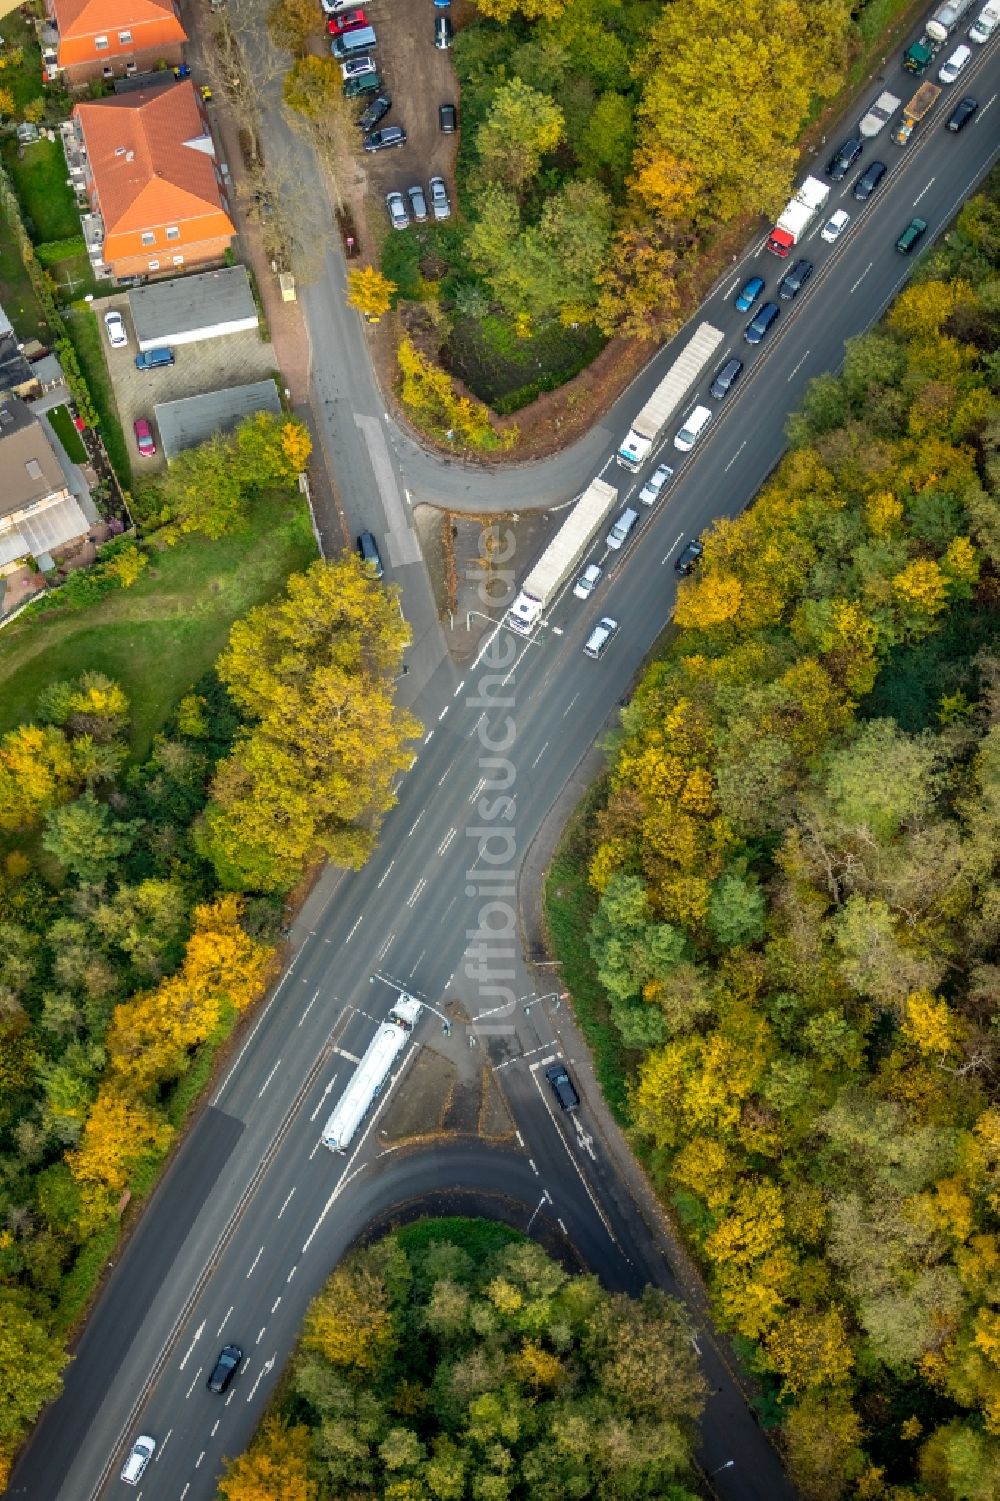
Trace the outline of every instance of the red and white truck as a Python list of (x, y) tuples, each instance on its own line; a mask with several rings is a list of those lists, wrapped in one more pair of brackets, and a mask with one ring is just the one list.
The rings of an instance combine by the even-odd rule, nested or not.
[(810, 175), (800, 186), (778, 220), (767, 241), (767, 248), (781, 258), (787, 258), (792, 248), (798, 243), (824, 206), (831, 192), (830, 185)]

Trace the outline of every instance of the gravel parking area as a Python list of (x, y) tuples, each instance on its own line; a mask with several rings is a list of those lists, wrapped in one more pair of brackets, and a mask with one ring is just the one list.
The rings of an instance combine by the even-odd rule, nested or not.
[[(269, 377), (278, 368), (273, 346), (252, 330), (175, 346), (175, 365), (148, 371), (137, 371), (134, 362), (138, 347), (125, 293), (94, 303), (117, 407), (136, 477), (161, 469), (165, 464), (152, 410), (156, 403), (257, 381)], [(108, 342), (103, 327), (104, 312), (113, 307), (122, 313), (129, 339), (128, 346), (114, 350)], [(158, 451), (152, 458), (139, 458), (132, 425), (138, 417), (145, 417), (152, 423)]]

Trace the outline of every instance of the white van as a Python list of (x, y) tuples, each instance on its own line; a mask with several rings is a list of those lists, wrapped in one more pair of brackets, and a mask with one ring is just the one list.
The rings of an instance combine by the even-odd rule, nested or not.
[(632, 508), (625, 508), (606, 537), (606, 546), (612, 550), (620, 549), (638, 520), (638, 512)]
[(699, 405), (694, 408), (687, 419), (684, 425), (675, 436), (674, 445), (679, 451), (686, 452), (691, 449), (710, 420), (713, 412), (709, 407)]
[(968, 32), (970, 39), (975, 43), (984, 44), (990, 37), (1000, 24), (1000, 4), (995, 2), (986, 5)]
[(132, 1486), (136, 1486), (147, 1468), (150, 1459), (156, 1447), (156, 1440), (148, 1435), (140, 1435), (134, 1443), (121, 1472), (121, 1480)]
[(938, 74), (939, 81), (944, 84), (949, 84), (954, 82), (971, 58), (971, 48), (966, 45), (962, 45), (957, 48), (940, 68)]
[(584, 647), (584, 654), (593, 659), (599, 659), (618, 630), (618, 622), (609, 616), (600, 620), (588, 639)]

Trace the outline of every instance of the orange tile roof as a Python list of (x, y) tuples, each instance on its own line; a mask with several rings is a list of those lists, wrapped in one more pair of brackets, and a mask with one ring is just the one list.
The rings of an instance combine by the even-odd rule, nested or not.
[(186, 40), (186, 34), (178, 21), (172, 0), (51, 0), (51, 5), (62, 42), (73, 37), (115, 32), (120, 29), (128, 29), (147, 22), (161, 22), (167, 19), (176, 22), (179, 40)]
[(116, 259), (113, 239), (170, 224), (181, 227), (181, 243), (234, 234), (236, 229), (223, 208), (215, 171), (214, 152), (207, 148), (205, 121), (190, 79), (165, 88), (146, 90), (78, 104), (74, 110), (82, 128), (105, 231), (105, 259)]

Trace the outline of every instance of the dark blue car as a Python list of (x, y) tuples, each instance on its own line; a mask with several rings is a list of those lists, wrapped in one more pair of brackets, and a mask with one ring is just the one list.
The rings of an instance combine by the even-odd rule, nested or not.
[(779, 305), (774, 302), (767, 302), (761, 306), (754, 318), (746, 327), (744, 337), (747, 343), (751, 345), (759, 344), (780, 313)]
[(735, 300), (735, 308), (742, 312), (748, 311), (763, 291), (765, 284), (764, 278), (756, 276), (748, 280), (738, 294)]

